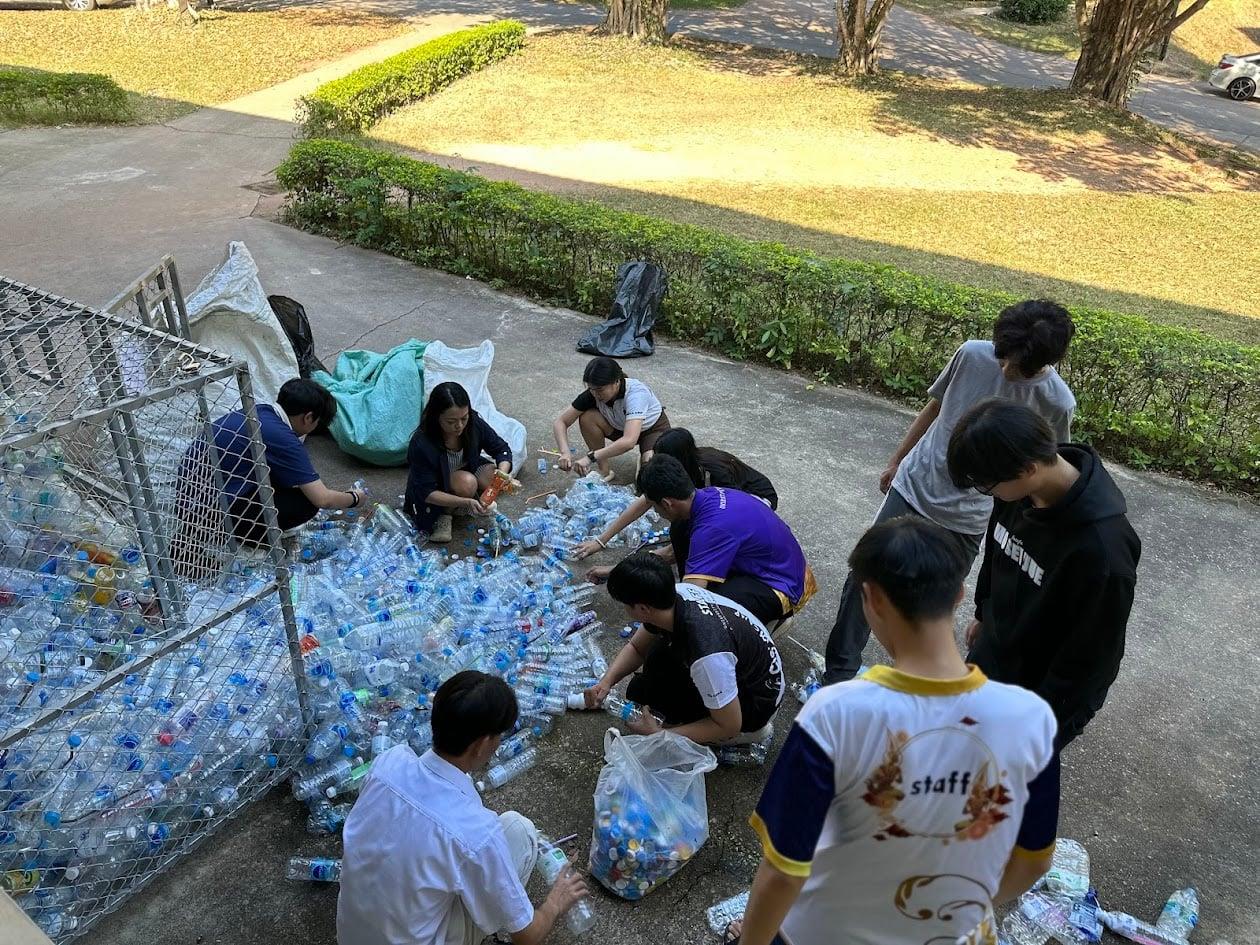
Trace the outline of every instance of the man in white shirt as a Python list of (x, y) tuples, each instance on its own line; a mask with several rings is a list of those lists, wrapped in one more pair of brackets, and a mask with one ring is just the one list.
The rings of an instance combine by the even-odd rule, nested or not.
[(433, 748), (418, 758), (407, 744), (395, 746), (377, 759), (343, 830), (344, 847), (337, 919), (338, 945), (478, 945), (485, 937), (505, 930), (515, 945), (539, 945), (562, 915), (588, 892), (580, 876), (569, 869), (558, 878), (543, 904), (535, 911), (523, 888), (538, 856), (538, 833), (531, 821), (512, 811), (497, 816), (483, 805), (469, 774), (485, 766), (517, 719), (516, 695), (503, 680), (472, 670), (454, 675), (437, 690), (432, 711)]
[(894, 666), (877, 666), (858, 679), (823, 687), (809, 700), (792, 727), (751, 820), (764, 849), (740, 932), (742, 945), (919, 945), (926, 941), (996, 945), (994, 907), (1021, 895), (1049, 868), (1057, 827), (1059, 788), (1054, 715), (1042, 698), (1024, 689), (987, 680), (981, 670), (963, 663), (954, 638), (954, 612), (961, 600), (968, 558), (943, 528), (915, 515), (875, 524), (858, 543), (849, 560), (872, 632), (892, 656)]

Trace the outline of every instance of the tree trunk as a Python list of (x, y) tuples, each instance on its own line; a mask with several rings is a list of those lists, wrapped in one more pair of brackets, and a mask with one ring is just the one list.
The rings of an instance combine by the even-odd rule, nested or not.
[(1087, 20), (1084, 0), (1077, 0), (1076, 7), (1082, 46), (1070, 85), (1072, 92), (1101, 100), (1116, 107), (1125, 107), (1133, 89), (1135, 68), (1144, 51), (1161, 40), (1205, 6), (1208, 0), (1195, 0), (1184, 10), (1170, 18), (1168, 0), (1098, 0)]
[(668, 0), (609, 0), (609, 8), (601, 30), (610, 35), (622, 36), (653, 44), (665, 44), (668, 40), (667, 26)]
[(836, 71), (848, 78), (877, 74), (879, 65), (879, 40), (884, 22), (894, 0), (875, 0), (868, 7), (867, 0), (837, 0), (836, 7), (837, 20), (836, 35)]

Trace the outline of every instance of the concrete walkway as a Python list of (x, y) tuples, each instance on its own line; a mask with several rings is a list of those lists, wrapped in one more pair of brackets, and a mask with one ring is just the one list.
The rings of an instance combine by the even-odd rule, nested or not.
[[(174, 254), (189, 290), (233, 238), (247, 242), (260, 266), (266, 290), (302, 300), (311, 316), (319, 350), (328, 361), (342, 348), (364, 346), (380, 350), (412, 336), (462, 345), (492, 337), (499, 351), (492, 389), (501, 407), (525, 422), (535, 445), (577, 384), (584, 358), (572, 350), (586, 317), (541, 307), (477, 284), (288, 229), (252, 215), (262, 196), (246, 186), (265, 179), (287, 151), (294, 127), (285, 119), (309, 77), (219, 109), (201, 111), (166, 126), (102, 129), (32, 129), (0, 134), (0, 202), (6, 209), (0, 273), (91, 303), (102, 303), (165, 252)], [(1145, 548), (1126, 662), (1106, 708), (1067, 758), (1062, 834), (1082, 839), (1093, 853), (1094, 879), (1107, 905), (1152, 917), (1171, 890), (1193, 882), (1204, 896), (1202, 941), (1224, 936), (1238, 944), (1260, 940), (1253, 885), (1260, 866), (1260, 725), (1260, 659), (1255, 646), (1260, 599), (1260, 517), (1255, 506), (1166, 479), (1116, 469)], [(811, 386), (796, 376), (719, 359), (663, 340), (657, 356), (632, 366), (661, 396), (677, 422), (743, 457), (776, 480), (784, 509), (820, 576), (822, 590), (797, 627), (802, 640), (821, 648), (837, 600), (845, 555), (877, 506), (876, 478), (909, 419), (906, 411), (857, 392)], [(332, 943), (335, 891), (284, 882), (283, 862), (291, 853), (337, 852), (335, 843), (304, 837), (299, 806), (277, 791), (89, 934), (89, 940), (121, 945), (300, 945)], [(722, 771), (709, 779), (712, 838), (694, 863), (662, 890), (637, 905), (599, 897), (600, 926), (588, 940), (632, 945), (704, 941), (703, 909), (748, 883), (757, 858), (746, 820), (764, 774), (760, 771)], [(524, 810), (555, 836), (577, 831), (585, 844), (605, 719), (577, 715), (562, 721), (540, 768), (492, 799)], [(316, 460), (329, 483), (346, 483), (361, 473), (322, 440)], [(404, 478), (398, 469), (365, 473), (378, 495), (397, 494)], [(421, 25), (422, 35), (437, 34), (466, 21), (460, 17)], [(789, 647), (784, 656), (794, 679), (805, 669), (799, 654)]]

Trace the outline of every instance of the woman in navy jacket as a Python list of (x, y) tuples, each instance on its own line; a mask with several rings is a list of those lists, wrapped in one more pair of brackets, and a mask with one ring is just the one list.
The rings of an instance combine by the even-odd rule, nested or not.
[(450, 541), (452, 532), (451, 515), (455, 513), (483, 515), (490, 511), (477, 498), (490, 483), (497, 469), (510, 475), (512, 468), (512, 448), (472, 409), (467, 392), (459, 383), (445, 382), (434, 388), (424, 408), (419, 425), (410, 442), (407, 456), (409, 469), (404, 508), (419, 530), (436, 542)]

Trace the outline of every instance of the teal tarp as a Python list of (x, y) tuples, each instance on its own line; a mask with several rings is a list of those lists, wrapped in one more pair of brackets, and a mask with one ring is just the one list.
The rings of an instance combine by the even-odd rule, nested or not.
[(344, 452), (379, 466), (399, 466), (405, 463), (409, 440), (418, 424), (423, 404), (423, 354), (427, 343), (413, 339), (382, 354), (364, 350), (345, 351), (338, 358), (332, 375), (317, 371), (312, 378), (332, 392), (338, 408), (330, 432)]

